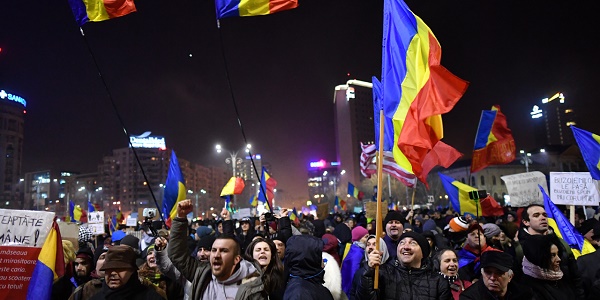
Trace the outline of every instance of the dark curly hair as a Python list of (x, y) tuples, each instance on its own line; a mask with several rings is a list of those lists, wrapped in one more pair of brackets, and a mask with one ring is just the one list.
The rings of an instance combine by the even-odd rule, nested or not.
[(284, 276), (284, 268), (283, 264), (279, 258), (277, 254), (277, 250), (276, 246), (273, 241), (262, 237), (257, 237), (251, 242), (247, 248), (245, 253), (246, 259), (250, 261), (254, 261), (253, 256), (254, 249), (258, 243), (265, 242), (269, 247), (271, 254), (271, 258), (270, 262), (267, 266), (262, 268), (262, 274), (261, 278), (265, 287), (264, 290), (269, 296), (275, 291), (284, 288), (286, 283)]

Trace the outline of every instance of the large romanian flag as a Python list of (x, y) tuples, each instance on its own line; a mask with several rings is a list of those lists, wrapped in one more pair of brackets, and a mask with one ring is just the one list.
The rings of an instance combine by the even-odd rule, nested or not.
[(136, 11), (136, 8), (133, 0), (69, 0), (69, 2), (77, 23), (81, 26), (87, 22), (95, 22), (107, 20), (123, 16)]
[(177, 203), (185, 199), (186, 197), (187, 191), (185, 187), (185, 181), (179, 165), (178, 160), (174, 151), (172, 151), (170, 163), (165, 186), (163, 202), (163, 216), (165, 220), (165, 224), (170, 227), (172, 219), (176, 218), (177, 210)]
[(215, 0), (215, 6), (218, 19), (229, 17), (234, 17), (255, 16), (272, 14), (278, 12), (295, 8), (298, 6), (298, 0)]
[(399, 166), (411, 173), (425, 183), (427, 174), (435, 165), (449, 166), (461, 156), (460, 152), (440, 141), (443, 136), (443, 129), (441, 115), (450, 111), (466, 91), (468, 83), (451, 73), (441, 65), (441, 46), (429, 27), (417, 16), (409, 8), (402, 0), (384, 0), (384, 13), (382, 57), (382, 72), (381, 76), (383, 104), (385, 115), (393, 120), (395, 145), (392, 150), (395, 159)]
[(40, 252), (39, 256), (30, 280), (27, 295), (27, 300), (49, 300), (51, 297), (52, 287), (53, 281), (64, 275), (65, 267), (64, 257), (62, 245), (62, 240), (58, 224), (54, 221)]

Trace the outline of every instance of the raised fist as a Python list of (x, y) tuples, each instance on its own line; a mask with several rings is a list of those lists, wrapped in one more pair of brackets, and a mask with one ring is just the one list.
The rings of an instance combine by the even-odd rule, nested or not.
[(193, 208), (193, 204), (192, 204), (191, 200), (187, 199), (180, 201), (177, 206), (177, 217), (184, 218), (186, 218), (188, 213), (192, 212)]

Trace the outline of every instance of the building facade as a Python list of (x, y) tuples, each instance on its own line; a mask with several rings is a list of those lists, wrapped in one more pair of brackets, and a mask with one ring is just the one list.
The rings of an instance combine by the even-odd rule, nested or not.
[(5, 208), (23, 208), (24, 204), (20, 198), (24, 191), (19, 189), (20, 185), (24, 134), (24, 122), (26, 103), (25, 99), (8, 91), (0, 90), (0, 207)]
[(559, 92), (551, 97), (542, 99), (539, 105), (535, 105), (530, 113), (534, 126), (534, 130), (537, 148), (546, 145), (573, 145), (575, 141), (571, 130), (568, 126), (572, 125), (576, 125), (576, 118), (574, 110), (566, 104), (565, 96)]

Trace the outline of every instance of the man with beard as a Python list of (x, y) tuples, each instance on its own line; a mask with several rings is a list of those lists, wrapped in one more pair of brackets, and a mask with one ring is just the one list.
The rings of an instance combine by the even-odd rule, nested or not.
[(110, 248), (107, 252), (105, 261), (100, 270), (105, 272), (105, 279), (102, 285), (101, 291), (92, 296), (89, 300), (117, 299), (140, 300), (144, 299), (153, 300), (158, 300), (165, 299), (157, 293), (155, 289), (142, 284), (138, 276), (138, 270), (136, 262), (137, 256), (131, 247), (123, 245), (118, 245)]
[[(433, 273), (425, 258), (429, 257), (430, 247), (425, 237), (415, 232), (405, 232), (398, 238), (397, 258), (383, 264), (382, 251), (372, 250), (368, 257), (367, 267), (360, 270), (361, 276), (356, 295), (358, 299), (427, 299), (450, 300), (451, 295), (448, 282), (438, 275)], [(374, 289), (374, 280), (375, 268), (379, 264), (379, 292)]]
[(383, 239), (387, 245), (388, 251), (390, 255), (390, 259), (393, 260), (396, 258), (397, 246), (398, 246), (399, 238), (402, 234), (404, 230), (403, 224), (407, 221), (406, 220), (399, 211), (389, 211), (385, 218), (383, 223), (385, 227), (386, 233), (385, 237)]
[[(518, 240), (521, 245), (525, 245), (532, 235), (547, 235), (549, 234), (556, 235), (552, 229), (548, 224), (548, 216), (544, 207), (538, 204), (531, 204), (524, 209), (522, 213), (522, 225), (518, 232)], [(561, 238), (557, 237), (561, 243), (560, 247), (563, 249), (558, 253), (562, 253), (560, 265), (561, 269), (564, 274), (563, 278), (573, 286), (578, 299), (584, 299), (585, 295), (581, 275), (578, 268), (577, 262), (569, 245)], [(522, 261), (524, 255), (520, 255), (517, 260)]]
[[(376, 235), (369, 235), (367, 239), (365, 252), (364, 257), (361, 263), (361, 268), (368, 267), (367, 262), (368, 264), (368, 255), (376, 249)], [(356, 292), (362, 273), (360, 271), (355, 273), (352, 282), (352, 287), (347, 295), (349, 300), (357, 299)], [(379, 249), (382, 254), (382, 258), (381, 260), (382, 264), (385, 264), (389, 258), (389, 253), (386, 245), (382, 238), (379, 239), (380, 244)]]
[(240, 257), (240, 247), (233, 235), (233, 225), (225, 208), (221, 215), (226, 219), (223, 223), (223, 235), (217, 237), (212, 245), (209, 262), (201, 262), (191, 257), (188, 253), (186, 245), (187, 231), (187, 214), (193, 210), (193, 206), (190, 200), (186, 199), (177, 204), (177, 217), (173, 219), (171, 231), (171, 239), (169, 244), (168, 255), (176, 268), (180, 271), (183, 276), (192, 282), (191, 299), (264, 299), (268, 297), (263, 293), (264, 287), (259, 272), (260, 268)]
[(94, 269), (93, 256), (93, 251), (89, 248), (82, 248), (77, 251), (75, 259), (73, 263), (73, 276), (64, 276), (53, 283), (53, 288), (51, 298), (53, 300), (63, 300), (68, 299), (71, 294), (80, 286), (82, 286), (93, 279), (91, 275)]

